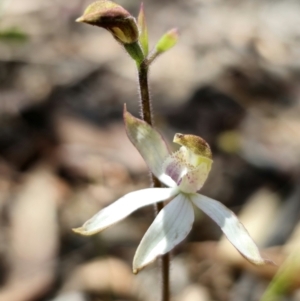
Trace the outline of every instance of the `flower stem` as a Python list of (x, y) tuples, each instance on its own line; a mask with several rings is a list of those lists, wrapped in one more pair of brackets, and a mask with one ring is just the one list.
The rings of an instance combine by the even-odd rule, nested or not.
[[(146, 58), (138, 67), (138, 74), (140, 94), (141, 104), (141, 118), (149, 124), (153, 126), (153, 121), (151, 103), (148, 81), (148, 73), (149, 65)], [(169, 272), (170, 258), (168, 253), (161, 257), (161, 263), (160, 263), (162, 283), (162, 294), (161, 301), (170, 301), (169, 278)], [(160, 182), (152, 173), (151, 178), (153, 187), (162, 187)], [(154, 205), (155, 206), (155, 210), (156, 216), (160, 210), (164, 208), (163, 201)]]
[(148, 123), (148, 124), (153, 125), (152, 111), (151, 104), (149, 89), (148, 80), (148, 66), (149, 65), (145, 64), (145, 60), (140, 64), (138, 72), (139, 82), (140, 93), (141, 103), (141, 118)]

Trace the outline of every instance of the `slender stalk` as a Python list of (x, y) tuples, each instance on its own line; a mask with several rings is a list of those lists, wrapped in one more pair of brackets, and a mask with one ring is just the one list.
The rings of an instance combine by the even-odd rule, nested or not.
[(148, 66), (145, 62), (145, 60), (140, 64), (138, 72), (139, 82), (140, 95), (141, 99), (141, 118), (148, 123), (148, 124), (153, 125), (152, 111), (150, 97), (148, 81)]
[[(146, 58), (138, 67), (138, 74), (139, 84), (141, 103), (141, 118), (149, 124), (153, 125), (152, 111), (151, 104), (148, 81), (148, 67), (149, 65)], [(170, 301), (169, 276), (169, 271), (170, 259), (169, 254), (166, 254), (161, 257), (160, 268), (161, 266), (162, 290), (162, 296), (161, 301)], [(160, 182), (152, 173), (151, 178), (153, 187), (162, 187)], [(163, 202), (161, 202), (154, 205), (156, 215), (164, 207)]]

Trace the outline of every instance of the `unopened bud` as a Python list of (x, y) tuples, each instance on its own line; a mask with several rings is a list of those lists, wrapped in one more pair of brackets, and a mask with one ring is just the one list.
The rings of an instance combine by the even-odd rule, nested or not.
[(117, 41), (123, 44), (131, 44), (137, 41), (139, 37), (139, 33), (135, 18), (126, 10), (121, 6), (111, 1), (104, 0), (100, 0), (95, 2), (88, 6), (83, 15), (75, 21), (85, 23), (104, 28), (111, 32)]

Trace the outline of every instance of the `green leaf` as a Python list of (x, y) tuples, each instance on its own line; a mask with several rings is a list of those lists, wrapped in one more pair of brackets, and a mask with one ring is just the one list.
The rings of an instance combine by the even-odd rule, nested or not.
[(27, 40), (28, 40), (28, 36), (18, 28), (11, 28), (4, 30), (0, 31), (0, 39), (1, 41), (12, 42), (23, 42)]
[(149, 51), (148, 40), (148, 32), (146, 20), (144, 10), (143, 3), (141, 3), (140, 11), (138, 17), (138, 24), (140, 31), (139, 42), (140, 42), (145, 56), (147, 56)]
[(170, 49), (177, 43), (178, 39), (178, 31), (175, 27), (174, 29), (172, 29), (163, 35), (156, 45), (156, 50), (159, 54), (164, 52)]

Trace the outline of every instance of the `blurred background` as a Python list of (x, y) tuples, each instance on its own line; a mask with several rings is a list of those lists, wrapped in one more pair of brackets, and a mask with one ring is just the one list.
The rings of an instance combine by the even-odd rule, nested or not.
[[(92, 1), (82, 0), (0, 0), (0, 284), (0, 301), (43, 301), (158, 300), (160, 284), (156, 262), (136, 276), (131, 273), (131, 262), (138, 243), (153, 219), (153, 207), (145, 208), (100, 234), (85, 238), (71, 232), (71, 228), (77, 227), (98, 211), (124, 194), (149, 185), (149, 174), (143, 161), (126, 137), (122, 119), (123, 103), (137, 117), (139, 113), (136, 70), (132, 60), (105, 30), (73, 22)], [(299, 225), (300, 207), (299, 164), (300, 152), (300, 2), (291, 0), (189, 0), (144, 0), (151, 46), (170, 28), (178, 27), (181, 35), (178, 45), (158, 59), (151, 68), (150, 79), (156, 125), (170, 143), (176, 132), (196, 134), (208, 141), (212, 148), (214, 159), (213, 168), (202, 193), (220, 201), (237, 213), (266, 256), (275, 261), (277, 265), (255, 268), (249, 264), (226, 242), (217, 226), (199, 211), (192, 231), (186, 240), (174, 250), (171, 271), (173, 301), (236, 301), (259, 300), (267, 288), (282, 297), (271, 297), (267, 300), (300, 300)], [(118, 1), (136, 17), (141, 3), (131, 0)]]

